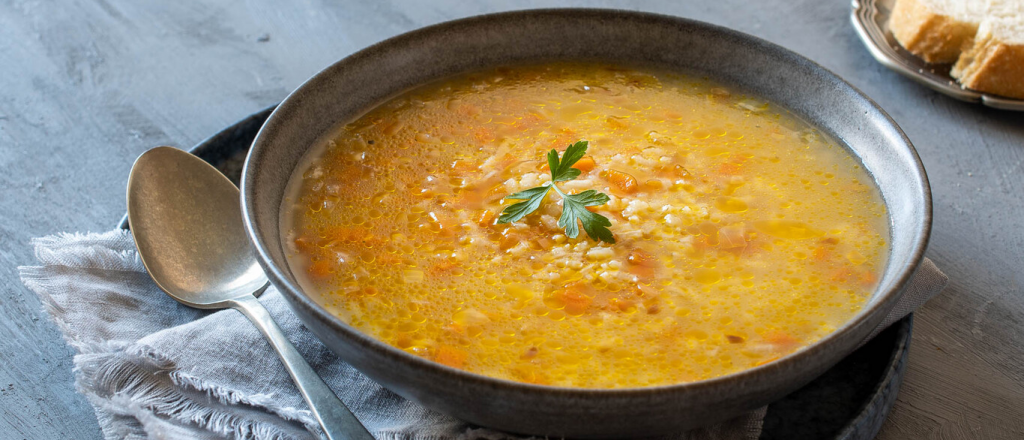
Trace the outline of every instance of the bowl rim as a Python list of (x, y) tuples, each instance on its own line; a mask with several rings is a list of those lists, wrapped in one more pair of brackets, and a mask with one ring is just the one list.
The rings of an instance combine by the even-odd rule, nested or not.
[[(290, 306), (304, 308), (334, 331), (342, 334), (356, 345), (373, 351), (385, 359), (409, 364), (413, 367), (483, 387), (516, 391), (526, 394), (541, 393), (569, 398), (632, 398), (712, 389), (733, 382), (744, 382), (787, 370), (801, 370), (796, 366), (816, 357), (835, 340), (863, 324), (881, 308), (891, 309), (921, 265), (931, 234), (933, 211), (930, 184), (922, 161), (915, 148), (898, 124), (872, 99), (838, 75), (804, 56), (761, 38), (722, 26), (688, 18), (650, 12), (605, 8), (537, 8), (482, 14), (446, 21), (405, 32), (373, 44), (342, 58), (321, 70), (298, 86), (276, 107), (261, 127), (246, 158), (241, 177), (240, 194), (244, 227), (256, 251), (258, 259), (269, 277), (288, 300)], [(306, 87), (332, 77), (345, 61), (371, 57), (377, 51), (402, 42), (427, 38), (452, 26), (465, 25), (480, 25), (513, 17), (524, 18), (550, 15), (587, 15), (607, 18), (626, 16), (631, 18), (669, 22), (681, 27), (698, 28), (743, 41), (782, 58), (789, 63), (806, 66), (844, 87), (884, 118), (884, 124), (899, 135), (899, 141), (909, 154), (910, 170), (921, 183), (921, 190), (916, 198), (924, 207), (909, 259), (890, 289), (880, 293), (877, 289), (871, 295), (876, 298), (840, 327), (811, 344), (769, 363), (728, 374), (698, 381), (645, 387), (617, 388), (589, 388), (540, 385), (483, 375), (443, 365), (396, 348), (352, 327), (329, 312), (307, 295), (300, 286), (291, 282), (269, 254), (266, 243), (260, 236), (254, 223), (254, 159), (261, 154), (260, 141), (266, 131), (273, 128), (279, 112), (292, 106)]]

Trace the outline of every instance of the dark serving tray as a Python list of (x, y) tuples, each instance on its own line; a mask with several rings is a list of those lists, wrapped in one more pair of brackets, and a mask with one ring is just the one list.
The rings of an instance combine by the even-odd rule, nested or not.
[[(876, 436), (894, 403), (905, 371), (914, 318), (910, 315), (894, 324), (808, 385), (769, 405), (760, 440), (817, 440), (869, 440)], [(245, 118), (193, 147), (190, 151), (218, 168), (237, 185), (239, 180), (246, 155), (257, 132), (275, 107), (270, 107)], [(127, 215), (121, 219), (120, 227), (128, 228)]]

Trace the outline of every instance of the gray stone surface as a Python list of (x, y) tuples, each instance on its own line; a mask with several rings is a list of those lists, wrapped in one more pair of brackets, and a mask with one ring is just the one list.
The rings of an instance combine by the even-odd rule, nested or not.
[(545, 6), (589, 6), (647, 10), (704, 20), (759, 36), (807, 56), (844, 77), (887, 110), (917, 146), (931, 178), (935, 205), (934, 233), (929, 255), (951, 278), (950, 288), (918, 312), (908, 372), (898, 401), (879, 438), (886, 439), (1024, 438), (1024, 345), (1024, 270), (1024, 148), (1024, 116), (956, 102), (892, 73), (873, 61), (849, 25), (849, 3), (839, 0), (748, 2), (743, 0), (542, 2), (519, 1), (343, 2), (337, 1), (209, 0), (201, 2), (165, 2), (154, 0), (0, 0), (0, 439), (101, 438), (88, 402), (74, 391), (69, 350), (38, 301), (17, 279), (15, 266), (33, 263), (28, 238), (60, 231), (101, 231), (113, 227), (124, 210), (124, 187), (132, 160), (145, 149), (161, 144), (188, 147), (242, 117), (278, 101), (310, 75), (339, 58), (392, 35), (445, 20), (494, 11)]

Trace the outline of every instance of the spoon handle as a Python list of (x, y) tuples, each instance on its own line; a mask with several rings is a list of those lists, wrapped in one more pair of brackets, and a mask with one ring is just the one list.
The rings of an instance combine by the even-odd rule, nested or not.
[(231, 306), (246, 315), (263, 334), (279, 355), (285, 367), (329, 440), (373, 440), (374, 438), (304, 359), (255, 296), (245, 296), (231, 300)]

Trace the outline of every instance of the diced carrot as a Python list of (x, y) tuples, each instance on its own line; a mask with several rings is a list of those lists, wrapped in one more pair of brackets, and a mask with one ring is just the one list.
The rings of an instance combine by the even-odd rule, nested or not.
[(475, 116), (481, 113), (482, 109), (476, 105), (467, 103), (463, 103), (457, 107), (456, 111), (460, 114), (466, 116)]
[(311, 263), (307, 270), (307, 271), (311, 276), (319, 278), (323, 278), (332, 275), (332, 265), (330, 261), (326, 260), (322, 260)]
[(608, 309), (611, 311), (623, 312), (627, 312), (635, 310), (636, 306), (634, 301), (625, 299), (615, 298), (610, 298), (608, 304)]
[(864, 270), (866, 271), (861, 272), (859, 279), (861, 285), (866, 286), (871, 286), (875, 284), (878, 280), (877, 275), (873, 272), (869, 270)]
[(582, 315), (592, 303), (592, 298), (584, 294), (584, 286), (578, 283), (574, 283), (564, 287), (556, 293), (558, 297), (565, 305), (564, 310), (567, 314), (575, 316)]
[(484, 203), (489, 203), (489, 202), (498, 200), (504, 197), (508, 193), (503, 185), (493, 185), (483, 196), (482, 199)]
[(452, 206), (458, 209), (479, 209), (484, 203), (484, 197), (479, 190), (471, 189), (467, 189), (458, 193), (450, 202)]
[(462, 369), (468, 357), (468, 352), (458, 348), (446, 345), (441, 345), (437, 350), (433, 360), (438, 363), (454, 368)]
[(633, 248), (628, 255), (627, 260), (629, 264), (626, 271), (642, 279), (652, 279), (655, 275), (658, 264), (656, 258), (642, 249), (638, 248)]
[(603, 177), (623, 192), (629, 194), (635, 193), (639, 188), (637, 180), (632, 176), (624, 172), (613, 170), (608, 170), (603, 173)]
[(830, 249), (824, 246), (816, 246), (812, 252), (812, 256), (814, 260), (819, 261), (828, 261), (831, 257), (832, 253)]
[(501, 251), (505, 251), (513, 247), (524, 239), (517, 233), (513, 232), (512, 228), (507, 228), (502, 231), (501, 236), (499, 240), (499, 248)]
[(315, 246), (314, 242), (310, 239), (306, 237), (297, 237), (293, 242), (295, 246), (300, 252), (305, 253), (309, 253), (314, 250)]
[(834, 271), (829, 281), (836, 282), (844, 282), (851, 278), (854, 274), (853, 269), (847, 266), (844, 266)]
[(493, 141), (495, 138), (494, 134), (492, 130), (488, 128), (481, 127), (476, 129), (474, 133), (474, 139), (479, 143), (487, 143)]
[(534, 127), (547, 118), (539, 114), (535, 113), (528, 113), (513, 124), (514, 128), (521, 132), (530, 128)]
[(506, 153), (497, 163), (496, 169), (505, 170), (513, 165), (514, 165), (522, 161), (518, 157), (510, 153)]
[(732, 162), (727, 162), (720, 165), (718, 172), (725, 175), (736, 175), (740, 174), (742, 170), (742, 166), (740, 163)]
[(477, 218), (477, 224), (482, 227), (485, 227), (493, 225), (495, 220), (496, 216), (492, 211), (488, 210), (483, 210)]
[(460, 159), (452, 162), (451, 169), (453, 173), (458, 174), (464, 174), (477, 171), (479, 166), (469, 161)]
[(678, 177), (685, 178), (691, 177), (691, 173), (683, 166), (677, 164), (672, 167), (672, 173)]
[(596, 165), (596, 161), (592, 157), (588, 156), (584, 156), (571, 167), (576, 168), (583, 172), (587, 172), (593, 170)]
[(554, 149), (561, 151), (580, 138), (576, 134), (575, 130), (567, 128), (560, 129), (560, 131), (549, 145), (548, 149)]
[(799, 341), (789, 334), (781, 330), (776, 330), (764, 336), (764, 340), (780, 349), (785, 350), (791, 348), (799, 343)]

